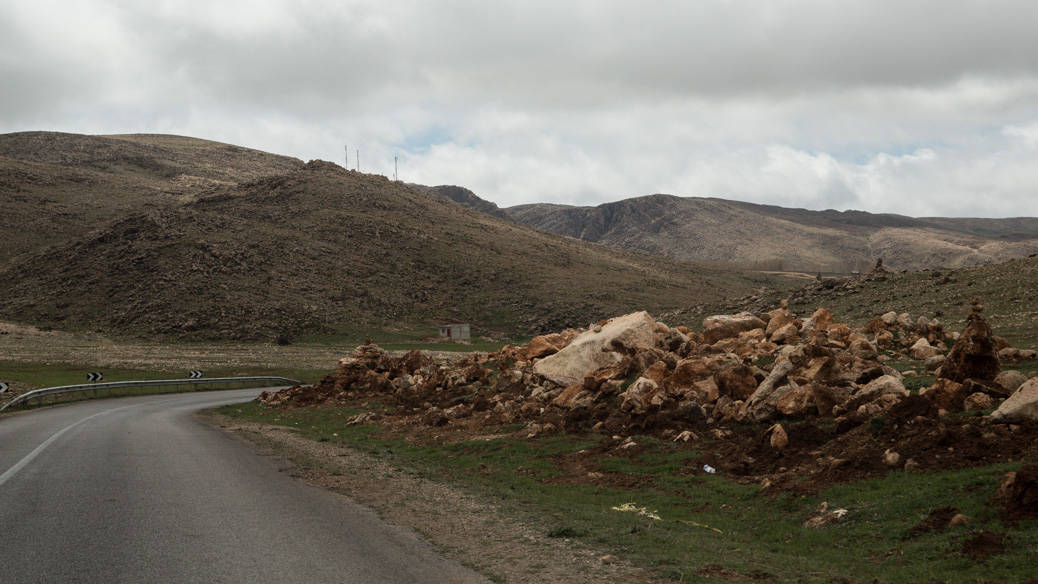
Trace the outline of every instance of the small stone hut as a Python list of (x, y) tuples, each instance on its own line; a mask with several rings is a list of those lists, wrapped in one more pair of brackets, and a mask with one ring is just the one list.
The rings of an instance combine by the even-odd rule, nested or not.
[(447, 324), (439, 326), (439, 336), (455, 342), (470, 342), (470, 324)]

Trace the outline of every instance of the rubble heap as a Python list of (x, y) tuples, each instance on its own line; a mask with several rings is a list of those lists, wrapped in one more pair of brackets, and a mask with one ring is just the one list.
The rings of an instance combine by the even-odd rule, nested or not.
[[(876, 318), (860, 331), (838, 321), (823, 307), (804, 319), (783, 306), (763, 314), (744, 313), (707, 317), (700, 332), (655, 321), (646, 311), (605, 320), (584, 329), (539, 336), (524, 346), (507, 346), (494, 353), (475, 353), (451, 365), (440, 364), (416, 351), (396, 358), (373, 344), (362, 345), (340, 362), (337, 372), (315, 385), (262, 394), (261, 401), (271, 405), (298, 405), (375, 398), (411, 423), (438, 426), (449, 424), (493, 425), (522, 423), (527, 434), (597, 430), (614, 434), (652, 433), (678, 437), (697, 426), (729, 422), (765, 422), (812, 417), (832, 418), (841, 427), (854, 427), (897, 408), (921, 414), (992, 409), (1024, 385), (1036, 385), (1022, 376), (999, 375), (998, 357), (1009, 344), (993, 336), (976, 302), (963, 334), (948, 334), (937, 320), (890, 312)], [(921, 360), (938, 375), (937, 382), (910, 399), (901, 372), (884, 365), (880, 351)], [(781, 424), (768, 428), (771, 444), (784, 444)], [(1035, 358), (1035, 352), (1014, 350), (1004, 358), (1020, 359)], [(1024, 413), (1038, 408), (1024, 403)]]

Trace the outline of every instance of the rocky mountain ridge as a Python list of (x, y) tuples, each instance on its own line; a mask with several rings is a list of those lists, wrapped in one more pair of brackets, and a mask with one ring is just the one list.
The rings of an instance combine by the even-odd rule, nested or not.
[(538, 229), (607, 245), (688, 260), (712, 262), (759, 269), (846, 273), (866, 270), (880, 258), (893, 270), (915, 270), (933, 268), (955, 268), (1003, 261), (1038, 253), (1038, 218), (981, 219), (919, 218), (854, 211), (810, 211), (711, 198), (686, 197), (658, 194), (587, 207), (546, 204), (521, 205), (504, 209), (515, 221)]

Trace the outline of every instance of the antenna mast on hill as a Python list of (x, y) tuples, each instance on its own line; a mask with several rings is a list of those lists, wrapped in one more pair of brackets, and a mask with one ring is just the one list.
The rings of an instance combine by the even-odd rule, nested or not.
[(398, 181), (398, 161), (397, 156), (394, 156), (394, 181)]
[(345, 153), (345, 167), (348, 171), (349, 167), (349, 166), (348, 145), (344, 145)]
[(355, 150), (356, 154), (356, 169), (359, 173), (360, 168), (359, 163), (359, 148)]

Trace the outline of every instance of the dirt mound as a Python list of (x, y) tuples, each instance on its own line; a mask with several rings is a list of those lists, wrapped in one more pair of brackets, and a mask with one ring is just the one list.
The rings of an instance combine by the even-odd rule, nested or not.
[[(977, 415), (945, 416), (949, 402), (941, 381), (915, 395), (905, 389), (899, 373), (876, 360), (876, 336), (906, 346), (931, 337), (938, 346), (951, 337), (937, 325), (902, 327), (891, 321), (900, 334), (894, 338), (885, 324), (869, 335), (836, 322), (824, 308), (803, 319), (782, 308), (758, 316), (722, 315), (706, 319), (704, 333), (654, 322), (646, 313), (637, 313), (539, 338), (522, 347), (507, 347), (493, 354), (473, 354), (452, 365), (439, 365), (417, 353), (395, 358), (373, 345), (360, 346), (340, 363), (337, 373), (314, 385), (261, 396), (270, 405), (290, 406), (326, 402), (349, 403), (375, 398), (387, 407), (378, 412), (382, 424), (443, 427), (463, 432), (521, 423), (523, 435), (596, 432), (623, 437), (641, 434), (703, 446), (694, 468), (709, 465), (728, 475), (764, 482), (774, 490), (814, 490), (825, 484), (882, 474), (893, 469), (913, 470), (956, 468), (1038, 457), (1038, 420), (1005, 425)], [(985, 385), (973, 384), (969, 388), (983, 393)]]
[(908, 539), (914, 538), (926, 533), (935, 531), (940, 532), (946, 530), (950, 521), (959, 513), (957, 509), (953, 507), (942, 507), (931, 511), (925, 520), (911, 528), (907, 535)]
[(1004, 534), (999, 534), (986, 531), (981, 531), (974, 534), (963, 543), (960, 551), (964, 555), (978, 562), (982, 562), (993, 556), (1004, 553), (1006, 543)]
[(1016, 521), (1023, 519), (1038, 518), (1038, 464), (1029, 464), (1022, 467), (1017, 471), (1008, 474), (1004, 480), (998, 495), (1003, 507), (1003, 518), (1008, 521)]

